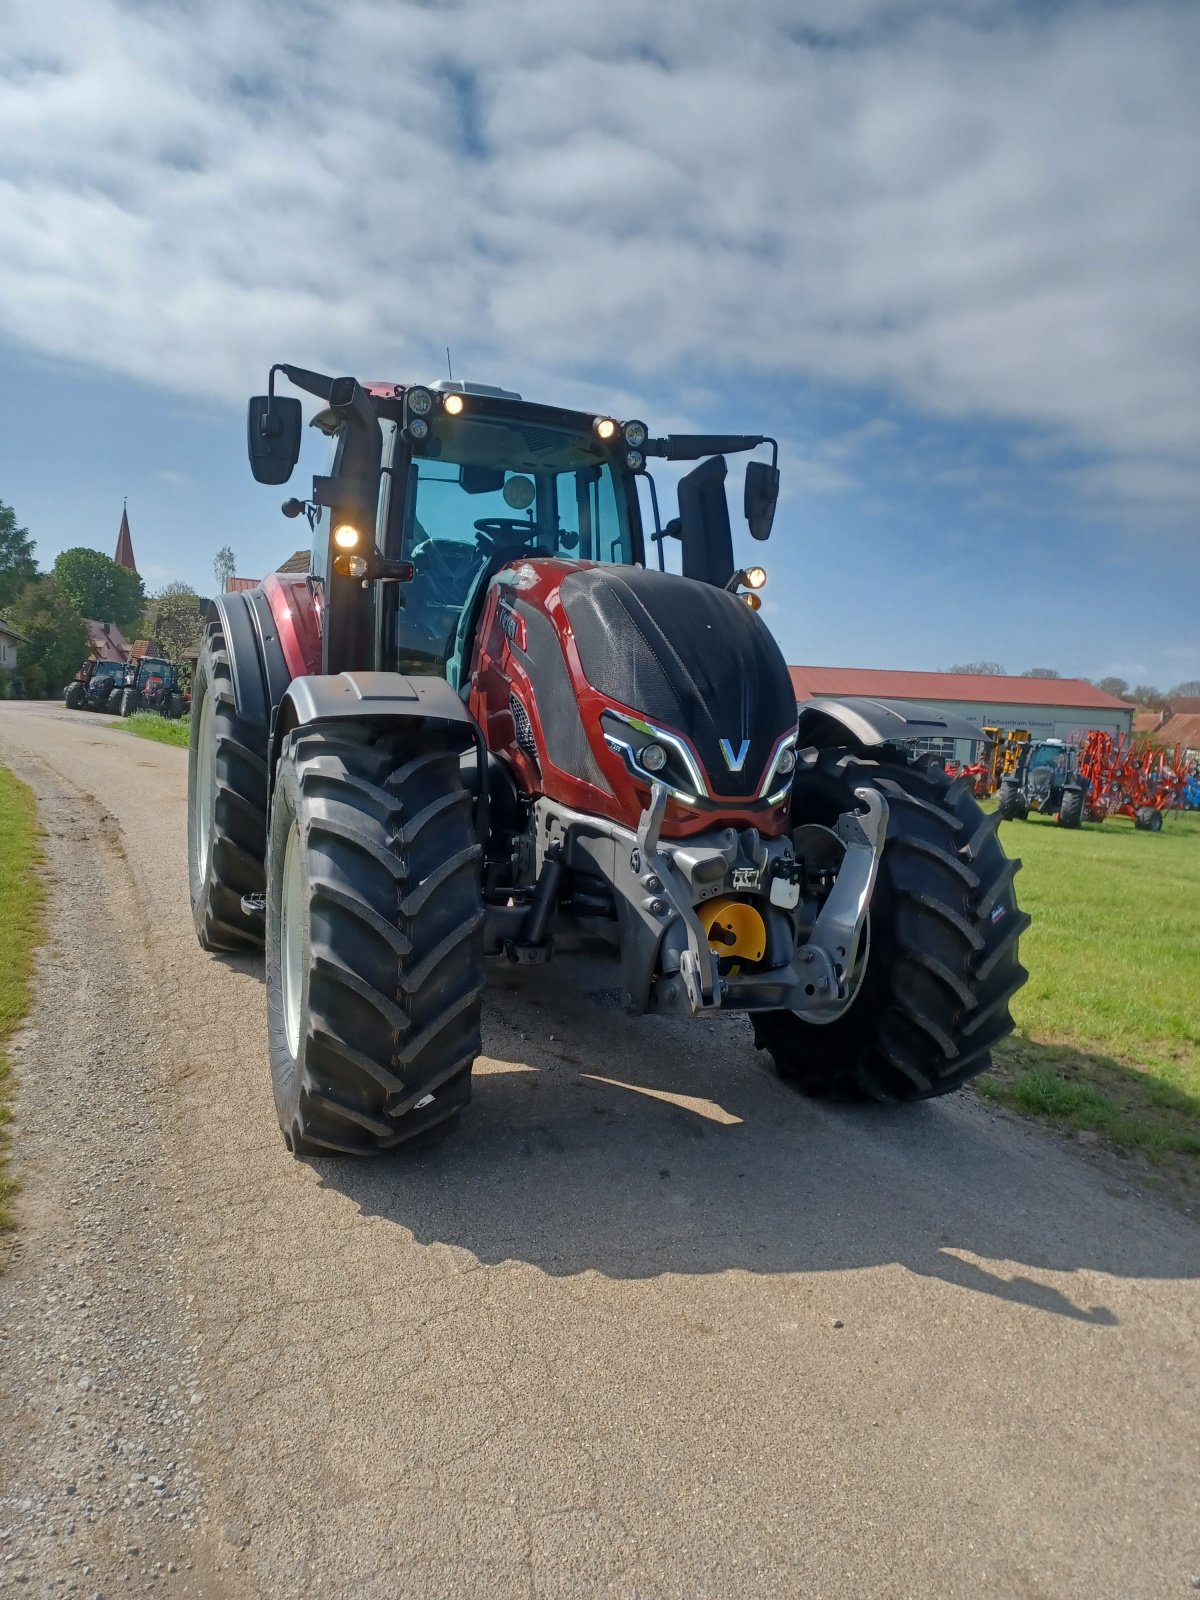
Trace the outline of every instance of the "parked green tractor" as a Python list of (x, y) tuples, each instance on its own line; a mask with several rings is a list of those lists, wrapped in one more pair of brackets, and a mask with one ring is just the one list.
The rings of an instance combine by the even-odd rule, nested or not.
[(65, 687), (64, 700), (67, 709), (87, 709), (93, 711), (117, 712), (120, 693), (124, 681), (125, 663), (118, 661), (100, 661), (90, 660), (84, 663), (76, 677)]
[(1077, 750), (1058, 738), (1028, 743), (1022, 747), (1015, 770), (1001, 781), (997, 806), (1002, 820), (1026, 820), (1031, 812), (1055, 816), (1059, 826), (1078, 829), (1083, 821), (1087, 786), (1079, 771)]

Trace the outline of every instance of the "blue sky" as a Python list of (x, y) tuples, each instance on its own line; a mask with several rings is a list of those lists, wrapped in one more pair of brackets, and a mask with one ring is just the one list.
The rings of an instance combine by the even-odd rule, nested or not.
[(743, 428), (780, 437), (785, 493), (770, 546), (750, 546), (771, 570), (765, 614), (792, 661), (922, 668), (981, 658), (1168, 685), (1200, 675), (1200, 95), (1200, 13), (1191, 3), (1016, 5), (980, 0), (754, 0), (739, 8), (704, 0), (566, 8), (549, 0), (484, 0), (154, 4), (52, 3), (0, 11), (0, 493), (32, 531), (43, 563), (74, 542), (111, 550), (127, 494), (136, 554), (150, 588), (177, 577), (210, 589), (212, 554), (227, 541), (255, 577), (304, 540), (244, 464), (244, 402), (276, 359), (369, 377), (434, 378), (450, 344), (457, 373), (545, 399), (645, 417), (655, 430)]

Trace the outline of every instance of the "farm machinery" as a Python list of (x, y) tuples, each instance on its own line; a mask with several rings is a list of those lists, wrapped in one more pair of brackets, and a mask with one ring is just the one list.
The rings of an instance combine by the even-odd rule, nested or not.
[(1086, 791), (1077, 750), (1059, 738), (1023, 743), (1013, 770), (1002, 778), (999, 789), (998, 812), (1003, 820), (1026, 819), (1031, 812), (1054, 816), (1061, 827), (1079, 828), (1085, 813)]
[(110, 708), (126, 718), (138, 711), (156, 712), (171, 720), (177, 720), (187, 712), (190, 696), (185, 692), (179, 668), (164, 658), (143, 656), (126, 663), (120, 688), (113, 691), (113, 702)]
[(1099, 822), (1116, 815), (1130, 817), (1138, 829), (1155, 832), (1162, 830), (1164, 812), (1179, 804), (1184, 793), (1187, 779), (1181, 750), (1164, 747), (1142, 737), (1115, 736), (1104, 730), (1092, 730), (1083, 737), (1077, 750), (1080, 775), (1087, 786), (1085, 813), (1089, 821)]
[[(743, 509), (751, 536), (769, 537), (778, 491), (775, 441), (758, 434), (652, 436), (645, 423), (536, 404), (509, 391), (457, 382), (367, 385), (282, 364), (249, 407), (248, 450), (259, 483), (285, 484), (300, 454), (301, 400), (275, 394), (277, 373), (318, 402), (313, 424), (333, 442), (332, 469), (283, 512), (308, 517), (314, 541), (309, 575), (270, 574), (259, 588), (214, 600), (193, 680), (188, 813), (189, 886), (197, 937), (208, 951), (265, 944), (268, 1054), (280, 1130), (294, 1154), (380, 1151), (452, 1122), (469, 1100), (488, 957), (534, 966), (579, 943), (611, 952), (626, 1011), (696, 1018), (743, 1012), (780, 1072), (808, 1091), (902, 1101), (948, 1093), (979, 1072), (1011, 1024), (1009, 1001), (1024, 979), (1012, 863), (966, 784), (909, 756), (915, 726), (970, 738), (972, 729), (928, 708), (853, 699), (796, 703), (782, 655), (756, 610), (764, 570), (734, 565), (725, 456), (771, 448), (745, 467)], [(678, 513), (662, 526), (650, 463), (696, 462), (678, 484)], [(665, 542), (678, 541), (682, 573), (666, 571)]]
[(116, 711), (117, 705), (113, 703), (115, 695), (118, 702), (124, 679), (125, 664), (120, 661), (105, 661), (87, 660), (64, 692), (64, 703), (68, 709), (85, 709), (93, 711)]

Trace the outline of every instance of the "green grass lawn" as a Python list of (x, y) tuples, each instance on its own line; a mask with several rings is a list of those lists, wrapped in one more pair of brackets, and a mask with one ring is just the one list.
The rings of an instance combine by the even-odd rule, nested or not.
[(37, 867), (42, 857), (38, 842), (39, 831), (33, 792), (7, 769), (0, 766), (0, 951), (4, 954), (0, 966), (0, 1232), (13, 1224), (10, 1203), (15, 1186), (5, 1170), (10, 1114), (7, 1095), (10, 1066), (6, 1045), (29, 1008), (32, 996), (31, 977), (34, 953), (41, 936), (43, 890)]
[(1200, 815), (1169, 814), (1161, 834), (1141, 833), (1123, 818), (1069, 832), (1042, 818), (1002, 824), (1001, 839), (1008, 851), (1026, 863), (1017, 880), (1018, 898), (1035, 920), (1022, 940), (1022, 957), (1031, 977), (1012, 1005), (1019, 1032), (996, 1053), (996, 1071), (978, 1081), (982, 1095), (1095, 1135), (1200, 1178), (1200, 963)]
[(136, 712), (118, 725), (121, 730), (152, 741), (184, 748), (188, 748), (190, 735), (190, 723), (187, 717), (173, 721), (152, 712)]

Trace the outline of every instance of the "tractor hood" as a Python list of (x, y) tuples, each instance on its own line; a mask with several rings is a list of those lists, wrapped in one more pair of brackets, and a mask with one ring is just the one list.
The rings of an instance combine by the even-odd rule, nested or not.
[(796, 724), (796, 703), (787, 667), (776, 641), (754, 612), (734, 595), (701, 582), (659, 571), (599, 566), (578, 567), (563, 578), (559, 593), (589, 685), (651, 721), (688, 738), (703, 765), (711, 794), (749, 801), (759, 794), (778, 741)]

